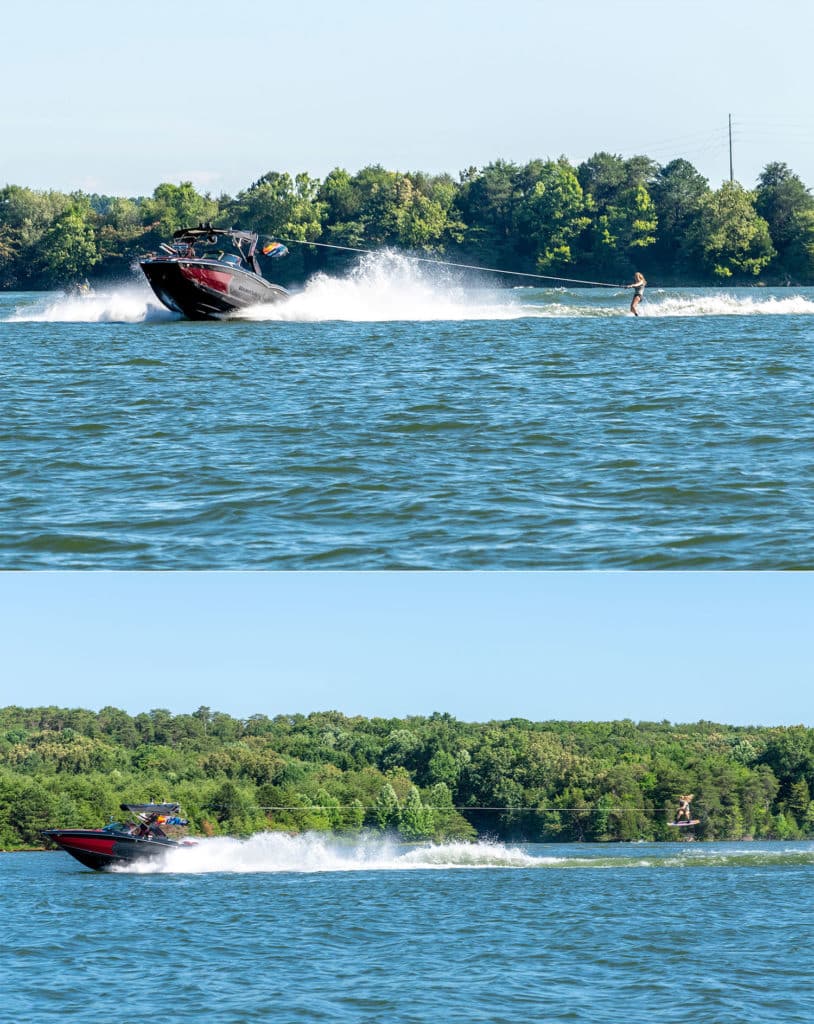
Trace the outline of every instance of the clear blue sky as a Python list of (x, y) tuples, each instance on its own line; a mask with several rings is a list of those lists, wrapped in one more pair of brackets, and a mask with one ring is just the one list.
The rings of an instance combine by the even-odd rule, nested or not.
[(517, 716), (533, 719), (713, 720), (733, 724), (814, 724), (811, 624), (814, 619), (814, 574), (578, 573), (63, 573), (0, 573), (3, 668), (0, 705), (98, 707), (113, 704), (133, 714), (161, 706), (179, 714), (204, 705), (238, 716), (338, 709), (348, 714), (396, 716), (444, 711), (472, 722)]
[(192, 180), (200, 189), (233, 194), (269, 170), (302, 171), (321, 177), (337, 165), (353, 171), (374, 162), (391, 169), (453, 173), (500, 158), (519, 162), (563, 154), (577, 162), (602, 149), (628, 156), (643, 152), (662, 162), (684, 155), (717, 187), (728, 174), (727, 114), (735, 120), (735, 176), (750, 188), (767, 161), (784, 160), (810, 185), (814, 185), (814, 135), (811, 116), (814, 4), (807, 0), (601, 0), (517, 0), (503, 7), (490, 0), (412, 0), (405, 4), (369, 0), (311, 0), (308, 4), (198, 0), (194, 3), (84, 0), (35, 0), (3, 6), (0, 75), (0, 183), (125, 195), (149, 194), (160, 181)]

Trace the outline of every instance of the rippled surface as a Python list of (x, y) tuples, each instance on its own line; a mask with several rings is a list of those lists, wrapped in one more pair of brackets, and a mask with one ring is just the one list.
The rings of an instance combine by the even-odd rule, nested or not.
[(169, 1022), (209, 1019), (225, 1024), (254, 1021), (419, 1024), (471, 1021), (515, 1024), (519, 1021), (568, 1021), (615, 1024), (619, 1021), (808, 1024), (814, 1017), (814, 996), (809, 985), (813, 920), (814, 847), (811, 843), (576, 846), (405, 848), (334, 846), (324, 839), (279, 837), (204, 841), (209, 848), (188, 871), (176, 863), (149, 874), (96, 875), (62, 854), (0, 854), (3, 917), (1, 974), (4, 1014), (17, 1022), (84, 1022), (102, 1013), (123, 1021), (157, 1017)]
[(135, 286), (84, 300), (25, 294), (0, 295), (3, 413), (0, 428), (0, 565), (5, 568), (761, 568), (814, 568), (814, 290), (650, 291), (638, 321), (626, 314), (629, 294), (601, 291), (474, 290), (399, 266), (377, 263), (347, 282), (317, 280), (287, 306), (254, 310), (239, 322), (191, 323), (175, 319)]

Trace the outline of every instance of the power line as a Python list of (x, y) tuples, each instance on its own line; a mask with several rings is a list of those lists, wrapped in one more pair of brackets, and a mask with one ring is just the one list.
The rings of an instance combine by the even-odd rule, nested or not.
[[(424, 803), (423, 807), (438, 810), (475, 811), (542, 813), (556, 812), (565, 813), (593, 813), (634, 811), (647, 815), (666, 814), (673, 813), (667, 809), (648, 809), (632, 806), (603, 806), (573, 807), (569, 808), (548, 806), (542, 807), (530, 807), (519, 805), (493, 806), (489, 805), (436, 805)], [(257, 806), (257, 809), (265, 811), (287, 811), (344, 810), (358, 807), (358, 804), (327, 804)], [(375, 810), (379, 805), (362, 805), (363, 810)], [(222, 805), (219, 809), (226, 809)]]

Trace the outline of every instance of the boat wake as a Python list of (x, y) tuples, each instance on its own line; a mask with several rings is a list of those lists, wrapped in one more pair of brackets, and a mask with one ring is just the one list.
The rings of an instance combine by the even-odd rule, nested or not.
[[(533, 287), (501, 287), (489, 273), (464, 273), (457, 268), (420, 262), (394, 252), (385, 251), (363, 257), (350, 274), (339, 279), (320, 274), (309, 280), (303, 290), (280, 303), (246, 308), (234, 315), (242, 320), (301, 322), (338, 321), (374, 322), (395, 321), (448, 321), (630, 317), (630, 293), (621, 287), (617, 291), (595, 288)], [(726, 293), (713, 289), (652, 289), (639, 309), (641, 317), (692, 317), (772, 315), (814, 315), (814, 296), (779, 288), (776, 295), (764, 289), (735, 289)]]
[(494, 842), (429, 844), (412, 847), (375, 836), (344, 840), (318, 833), (295, 835), (267, 831), (244, 839), (222, 837), (199, 840), (195, 846), (168, 851), (164, 856), (130, 863), (115, 870), (121, 873), (135, 874), (282, 873), (308, 873), (437, 870), (518, 869), (623, 869), (694, 868), (814, 865), (814, 845), (809, 843), (748, 845), (732, 843), (696, 844), (640, 844), (611, 847), (559, 847), (552, 845), (523, 847)]
[(201, 874), (217, 872), (240, 873), (277, 873), (281, 872), (314, 873), (328, 872), (498, 868), (527, 868), (540, 866), (540, 858), (531, 856), (520, 849), (492, 843), (453, 843), (410, 847), (378, 837), (343, 840), (315, 833), (296, 835), (267, 831), (245, 839), (225, 838), (202, 839), (193, 847), (169, 851), (165, 856), (120, 867), (119, 872), (144, 874), (167, 873)]
[[(244, 309), (234, 315), (243, 320), (302, 322), (337, 321), (376, 322), (397, 321), (451, 321), (516, 319), (542, 313), (542, 309), (532, 313), (514, 292), (466, 279), (453, 268), (423, 264), (391, 251), (363, 257), (348, 275), (340, 278), (317, 274), (306, 283), (304, 289), (283, 302)], [(546, 315), (554, 315), (550, 308)]]
[(778, 296), (761, 294), (755, 295), (755, 289), (751, 289), (749, 295), (728, 293), (682, 294), (672, 294), (661, 290), (648, 297), (640, 308), (640, 315), (651, 317), (751, 316), (780, 315), (814, 315), (814, 298), (798, 294)]
[(129, 286), (79, 296), (49, 295), (29, 305), (18, 307), (5, 322), (70, 323), (136, 323), (179, 320), (178, 316), (162, 306), (149, 290), (135, 286)]
[[(346, 277), (331, 277), (318, 273), (302, 289), (283, 301), (244, 308), (228, 318), (239, 321), (304, 323), (331, 322), (509, 321), (531, 319), (608, 318), (629, 317), (629, 292), (594, 288), (500, 287), (489, 274), (467, 274), (455, 268), (419, 262), (394, 252), (383, 252), (365, 256)], [(722, 316), (814, 316), (814, 289), (735, 289), (725, 292), (715, 289), (662, 289), (651, 287), (640, 307), (641, 318), (717, 317)], [(163, 307), (148, 288), (130, 285), (84, 296), (67, 297), (51, 295), (15, 309), (5, 322), (104, 323), (140, 323), (178, 320), (178, 315)]]

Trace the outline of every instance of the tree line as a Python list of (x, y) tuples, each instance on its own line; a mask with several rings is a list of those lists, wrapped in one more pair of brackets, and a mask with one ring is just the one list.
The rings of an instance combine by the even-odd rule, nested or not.
[(13, 706), (0, 709), (0, 850), (42, 846), (38, 830), (48, 827), (96, 827), (117, 816), (120, 802), (179, 800), (195, 833), (244, 835), (267, 829), (354, 834), (366, 830), (396, 833), (406, 840), (466, 840), (488, 835), (507, 841), (622, 841), (675, 839), (670, 826), (679, 793), (693, 793), (693, 814), (702, 821), (695, 831), (701, 839), (796, 838), (814, 835), (814, 730), (803, 727), (736, 727), (702, 721), (694, 724), (506, 720), (467, 724), (445, 713), (403, 718), (348, 717), (338, 712), (237, 718), (203, 707), (177, 716), (162, 708), (132, 716), (112, 706), (96, 711), (52, 707), (24, 708)]
[[(627, 280), (634, 269), (642, 269), (651, 281), (663, 284), (814, 284), (814, 199), (801, 179), (785, 163), (771, 162), (763, 170), (753, 191), (728, 180), (715, 190), (688, 160), (676, 159), (663, 166), (643, 155), (629, 159), (601, 151), (575, 167), (566, 158), (533, 160), (523, 166), (501, 160), (462, 172), (457, 181), (448, 174), (402, 173), (371, 165), (354, 174), (336, 168), (323, 179), (270, 171), (235, 196), (200, 194), (190, 182), (158, 184), (151, 197), (125, 198), (79, 192), (38, 191), (12, 184), (0, 189), (0, 289), (52, 289), (83, 280), (110, 281), (130, 278), (138, 255), (153, 250), (175, 230), (203, 223), (254, 231), (279, 239), (372, 249), (385, 247), (503, 270), (615, 282)], [(299, 244), (291, 248), (291, 258), (274, 266), (275, 278), (285, 284), (300, 282), (316, 271), (340, 273), (353, 255)]]

